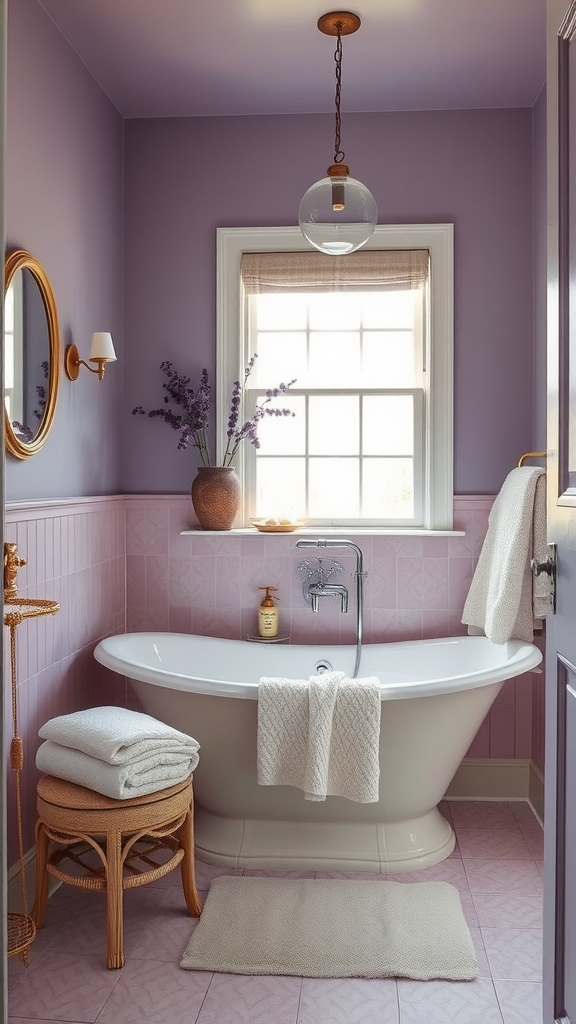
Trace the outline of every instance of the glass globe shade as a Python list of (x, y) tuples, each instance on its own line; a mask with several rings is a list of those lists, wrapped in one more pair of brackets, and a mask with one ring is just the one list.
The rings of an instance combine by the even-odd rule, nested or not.
[(374, 197), (364, 184), (349, 176), (343, 175), (336, 178), (328, 176), (314, 183), (303, 196), (299, 209), (299, 225), (306, 239), (321, 252), (332, 255), (341, 255), (353, 252), (366, 243), (372, 234), (377, 222), (378, 214)]

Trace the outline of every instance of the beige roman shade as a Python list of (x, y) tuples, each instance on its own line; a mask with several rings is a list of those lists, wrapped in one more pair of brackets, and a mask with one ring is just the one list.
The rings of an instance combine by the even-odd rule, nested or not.
[(402, 250), (363, 250), (339, 257), (331, 256), (315, 251), (243, 253), (241, 260), (241, 274), (246, 294), (270, 293), (278, 290), (313, 291), (364, 291), (390, 289), (403, 290), (420, 288), (428, 281), (430, 256), (428, 249)]

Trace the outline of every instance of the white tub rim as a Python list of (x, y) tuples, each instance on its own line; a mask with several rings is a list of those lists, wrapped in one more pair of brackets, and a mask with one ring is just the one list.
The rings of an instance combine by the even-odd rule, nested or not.
[[(128, 655), (127, 647), (136, 638), (148, 643), (165, 643), (171, 637), (187, 637), (203, 646), (212, 643), (223, 645), (224, 649), (240, 645), (244, 646), (245, 641), (166, 631), (133, 631), (106, 637), (98, 643), (94, 651), (94, 658), (105, 667), (121, 675), (162, 687), (195, 693), (231, 698), (258, 700), (258, 680), (250, 683), (232, 680), (199, 678), (182, 672), (166, 671)], [(542, 660), (542, 652), (533, 644), (526, 641), (512, 640), (503, 645), (494, 645), (485, 637), (467, 635), (419, 640), (396, 641), (379, 644), (365, 644), (364, 649), (371, 651), (378, 647), (399, 649), (407, 646), (414, 648), (452, 644), (481, 645), (505, 656), (504, 660), (495, 660), (494, 665), (467, 674), (382, 684), (380, 690), (382, 700), (408, 699), (476, 688), (519, 676), (534, 670)], [(323, 658), (326, 652), (355, 652), (355, 645), (316, 644), (312, 645), (289, 645), (293, 648), (316, 652), (318, 658)], [(360, 663), (360, 676), (364, 675)]]

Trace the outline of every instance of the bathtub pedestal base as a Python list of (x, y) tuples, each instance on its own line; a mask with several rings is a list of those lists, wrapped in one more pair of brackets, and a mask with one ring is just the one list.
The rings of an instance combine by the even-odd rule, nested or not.
[(323, 870), (364, 871), (381, 873), (413, 871), (433, 866), (448, 857), (454, 849), (455, 837), (451, 826), (436, 808), (417, 818), (395, 823), (361, 822), (284, 821), (225, 818), (196, 806), (195, 829), (196, 856), (205, 862), (229, 867), (274, 870)]

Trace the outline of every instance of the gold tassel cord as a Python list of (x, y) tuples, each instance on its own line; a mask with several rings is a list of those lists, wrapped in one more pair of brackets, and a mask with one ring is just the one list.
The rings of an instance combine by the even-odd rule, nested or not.
[(10, 630), (11, 690), (13, 733), (10, 749), (10, 765), (14, 772), (15, 786), (19, 867), (23, 913), (8, 913), (8, 956), (19, 955), (27, 968), (29, 961), (29, 948), (36, 936), (36, 927), (29, 913), (25, 872), (21, 796), (21, 781), (20, 774), (24, 765), (24, 752), (23, 741), (18, 732), (16, 632), (18, 626), (26, 619), (56, 613), (60, 607), (56, 601), (47, 599), (19, 597), (16, 582), (18, 568), (26, 564), (26, 560), (18, 557), (16, 543), (6, 542), (4, 546), (4, 604), (5, 608), (4, 623)]
[[(24, 860), (20, 773), (24, 765), (23, 742), (18, 732), (16, 653), (16, 631), (18, 622), (11, 622), (10, 629), (11, 681), (13, 733), (10, 750), (10, 761), (15, 777), (17, 828), (23, 913), (8, 913), (8, 956), (19, 955), (27, 968), (29, 961), (29, 948), (36, 936), (36, 927), (28, 912), (28, 904)], [(10, 613), (4, 619), (19, 617), (20, 613)]]

